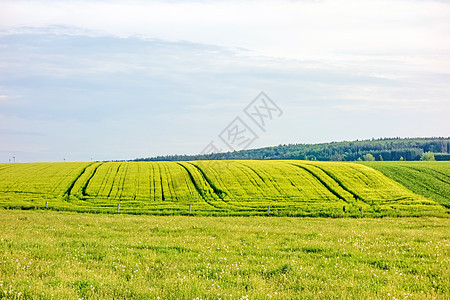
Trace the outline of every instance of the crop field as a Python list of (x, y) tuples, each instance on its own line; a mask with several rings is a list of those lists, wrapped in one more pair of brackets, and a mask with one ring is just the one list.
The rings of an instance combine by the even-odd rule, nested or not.
[[(125, 162), (0, 164), (0, 299), (129, 299), (287, 299), (292, 298), (447, 299), (450, 291), (450, 221), (448, 217), (450, 162), (386, 162), (363, 163), (292, 161), (196, 161), (192, 162)], [(363, 208), (364, 218), (355, 218), (360, 216), (359, 207)], [(322, 218), (322, 216), (347, 217), (352, 218)]]
[[(192, 215), (261, 215), (296, 216), (359, 216), (361, 207), (366, 216), (414, 216), (429, 215), (438, 216), (447, 215), (450, 189), (450, 163), (442, 162), (425, 165), (421, 162), (404, 165), (400, 163), (367, 165), (344, 162), (272, 161), (197, 161), (193, 162), (120, 162), (0, 164), (0, 207), (29, 209), (46, 207), (59, 210), (115, 213), (119, 204), (121, 212), (139, 214), (188, 215), (190, 206)], [(421, 183), (421, 188), (415, 188), (416, 183), (407, 182), (411, 178)], [(411, 177), (411, 172), (421, 174), (416, 177)]]
[(450, 292), (450, 219), (446, 218), (327, 218), (207, 217), (89, 214), (72, 212), (5, 210), (0, 209), (0, 298), (13, 299), (210, 299), (329, 299), (333, 298), (352, 299), (448, 299)]
[(415, 193), (420, 194), (439, 203), (448, 208), (450, 208), (450, 162), (429, 162), (426, 161), (422, 162), (364, 162), (364, 164), (378, 170), (388, 177), (389, 177), (397, 181)]

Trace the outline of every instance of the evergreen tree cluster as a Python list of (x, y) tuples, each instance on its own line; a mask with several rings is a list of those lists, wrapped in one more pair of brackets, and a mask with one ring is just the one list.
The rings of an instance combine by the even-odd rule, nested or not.
[(314, 160), (325, 161), (346, 161), (369, 160), (400, 161), (398, 160), (415, 161), (421, 160), (423, 154), (429, 152), (434, 155), (435, 160), (450, 160), (450, 137), (438, 137), (434, 138), (385, 138), (366, 140), (362, 140), (313, 144), (292, 144), (223, 153), (218, 153), (199, 155), (175, 155), (161, 156), (146, 158), (138, 158), (133, 161), (177, 161), (200, 160), (224, 160), (235, 159), (239, 160), (254, 159), (263, 160), (286, 159)]

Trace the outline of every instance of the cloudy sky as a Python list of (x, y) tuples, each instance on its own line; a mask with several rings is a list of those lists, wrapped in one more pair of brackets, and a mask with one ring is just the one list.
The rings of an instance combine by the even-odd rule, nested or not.
[[(198, 154), (212, 141), (221, 149), (227, 149), (218, 135), (237, 117), (258, 135), (251, 148), (291, 143), (310, 143), (385, 137), (450, 136), (450, 1), (379, 0), (305, 1), (207, 1), (101, 1), (44, 1), (0, 0), (0, 162), (17, 161), (79, 161), (125, 159), (170, 154)], [(243, 111), (263, 90), (283, 112), (267, 122), (263, 131)]]

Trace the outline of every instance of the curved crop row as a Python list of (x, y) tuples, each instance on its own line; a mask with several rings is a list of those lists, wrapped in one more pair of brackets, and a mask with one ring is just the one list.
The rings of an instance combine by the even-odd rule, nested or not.
[[(307, 215), (335, 215), (350, 211), (356, 213), (361, 206), (366, 213), (381, 214), (396, 212), (402, 214), (428, 212), (444, 213), (445, 209), (432, 200), (415, 193), (374, 169), (361, 164), (350, 163), (295, 161), (197, 161), (193, 162), (116, 162), (94, 163), (7, 164), (0, 168), (0, 205), (9, 207), (33, 205), (43, 200), (52, 202), (53, 207), (60, 207), (66, 209), (99, 211), (110, 210), (119, 203), (123, 209), (136, 212), (153, 213), (177, 213), (187, 212), (188, 206), (192, 206), (196, 213), (214, 213), (261, 214), (266, 213), (270, 205), (270, 212), (276, 214)], [(422, 172), (422, 176), (433, 176), (445, 187), (435, 192), (445, 198), (450, 185), (450, 178), (448, 170), (440, 165), (437, 169), (430, 168)], [(418, 170), (412, 169), (408, 174), (412, 174)]]
[(365, 162), (364, 164), (379, 171), (384, 175), (398, 182), (412, 191), (423, 196), (435, 201), (448, 208), (450, 208), (450, 162), (445, 161), (439, 162), (413, 162), (405, 161), (403, 162)]

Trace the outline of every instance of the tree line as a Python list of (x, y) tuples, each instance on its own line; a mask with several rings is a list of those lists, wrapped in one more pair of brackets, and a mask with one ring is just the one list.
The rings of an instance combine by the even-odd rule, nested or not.
[(450, 160), (450, 137), (435, 137), (431, 138), (382, 138), (378, 139), (349, 141), (314, 144), (285, 144), (272, 147), (261, 148), (222, 153), (217, 153), (193, 155), (172, 155), (133, 159), (136, 161), (177, 161), (200, 160), (225, 160), (234, 159), (239, 160), (254, 159), (263, 160), (286, 159), (312, 160), (325, 161), (346, 161), (369, 160), (400, 161), (399, 160), (413, 161), (422, 160)]

